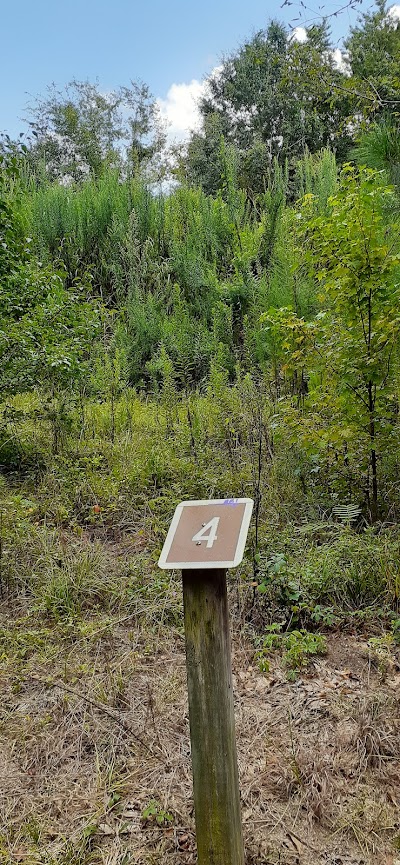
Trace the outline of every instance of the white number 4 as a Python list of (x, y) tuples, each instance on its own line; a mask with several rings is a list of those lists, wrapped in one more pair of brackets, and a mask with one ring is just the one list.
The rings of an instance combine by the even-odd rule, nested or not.
[(203, 525), (199, 532), (198, 532), (192, 537), (192, 541), (197, 542), (198, 545), (203, 541), (207, 541), (206, 545), (208, 549), (211, 548), (217, 539), (217, 531), (220, 518), (218, 517), (213, 517), (207, 524)]

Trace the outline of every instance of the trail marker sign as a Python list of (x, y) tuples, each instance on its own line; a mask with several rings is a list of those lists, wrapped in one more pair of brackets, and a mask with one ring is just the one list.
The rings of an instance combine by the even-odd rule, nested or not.
[(197, 569), (234, 568), (242, 561), (254, 500), (246, 498), (226, 498), (228, 499), (188, 501), (181, 502), (177, 507), (170, 526), (158, 564), (161, 569)]
[(239, 783), (236, 748), (226, 569), (236, 567), (242, 560), (254, 501), (245, 497), (213, 500), (184, 501), (177, 506), (159, 561), (161, 569), (182, 569), (188, 693), (198, 865), (245, 865), (241, 823)]

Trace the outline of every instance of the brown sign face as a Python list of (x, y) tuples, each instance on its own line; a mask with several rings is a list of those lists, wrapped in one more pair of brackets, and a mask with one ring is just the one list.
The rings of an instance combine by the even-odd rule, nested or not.
[(252, 499), (227, 499), (219, 500), (184, 502), (177, 506), (158, 564), (162, 568), (189, 568), (236, 567), (242, 559), (253, 505)]

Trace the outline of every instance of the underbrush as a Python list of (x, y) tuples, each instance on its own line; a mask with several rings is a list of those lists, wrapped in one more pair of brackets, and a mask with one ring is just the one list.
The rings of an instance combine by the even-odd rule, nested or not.
[(315, 656), (324, 655), (327, 650), (326, 639), (321, 635), (310, 633), (303, 629), (299, 631), (295, 630), (282, 634), (280, 624), (267, 626), (265, 635), (257, 640), (259, 646), (256, 657), (260, 670), (267, 673), (270, 667), (269, 660), (272, 651), (278, 649), (283, 651), (283, 663), (290, 671), (294, 675), (307, 667), (310, 662)]
[[(275, 451), (269, 424), (270, 409), (250, 379), (242, 378), (234, 388), (227, 389), (217, 375), (208, 392), (167, 403), (161, 393), (157, 402), (128, 391), (114, 403), (87, 401), (84, 406), (71, 405), (57, 453), (49, 452), (53, 421), (41, 414), (39, 396), (17, 396), (8, 406), (4, 419), (9, 448), (19, 450), (20, 471), (11, 460), (0, 486), (1, 537), (0, 588), (4, 597), (25, 599), (31, 609), (58, 620), (85, 615), (94, 610), (118, 611), (129, 607), (130, 598), (154, 585), (162, 595), (166, 584), (157, 567), (157, 559), (176, 504), (182, 499), (219, 498), (235, 495), (249, 496), (256, 501), (245, 559), (238, 573), (240, 580), (236, 611), (260, 633), (277, 621), (283, 631), (329, 629), (345, 625), (372, 627), (374, 621), (384, 621), (387, 628), (398, 619), (400, 534), (395, 526), (354, 527), (332, 516), (321, 519), (317, 504), (304, 494), (289, 448)], [(285, 466), (285, 487), (281, 486)]]
[(286, 627), (333, 628), (351, 623), (355, 626), (370, 625), (376, 620), (396, 621), (399, 607), (400, 575), (398, 563), (400, 558), (400, 534), (397, 527), (365, 528), (359, 531), (330, 522), (324, 524), (324, 535), (310, 523), (305, 533), (304, 527), (295, 525), (281, 533), (273, 553), (270, 539), (266, 537), (267, 548), (260, 561), (256, 608), (258, 616), (271, 625), (271, 616), (284, 623)]

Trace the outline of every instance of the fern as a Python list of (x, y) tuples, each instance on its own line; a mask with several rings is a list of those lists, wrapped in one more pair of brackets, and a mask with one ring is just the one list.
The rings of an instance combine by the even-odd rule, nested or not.
[(332, 510), (332, 514), (341, 522), (350, 524), (358, 519), (361, 513), (361, 509), (357, 505), (351, 504), (345, 505), (338, 505), (334, 506)]

